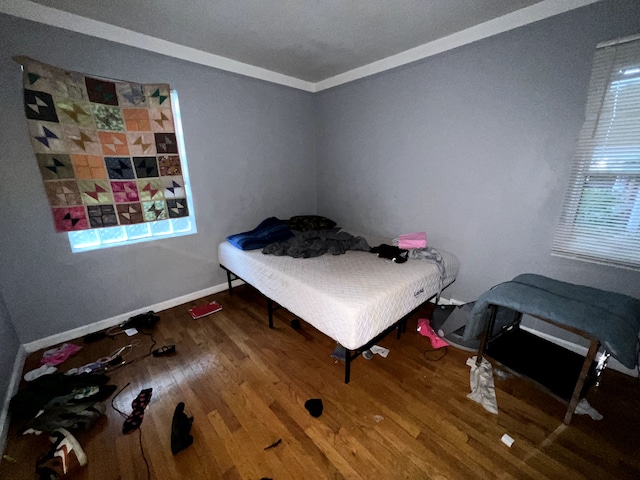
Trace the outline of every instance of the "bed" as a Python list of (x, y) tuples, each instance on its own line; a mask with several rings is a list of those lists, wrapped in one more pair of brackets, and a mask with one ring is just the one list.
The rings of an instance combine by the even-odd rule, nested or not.
[(374, 254), (363, 251), (349, 251), (341, 255), (326, 254), (313, 258), (296, 258), (263, 254), (261, 250), (242, 250), (225, 241), (218, 246), (218, 255), (220, 266), (227, 271), (230, 291), (232, 277), (237, 277), (260, 291), (268, 300), (269, 323), (272, 328), (273, 301), (334, 340), (346, 349), (345, 368), (345, 383), (349, 382), (351, 361), (385, 335), (395, 329), (400, 333), (407, 317), (421, 305), (437, 295), (456, 278), (459, 266), (458, 259), (452, 254), (439, 249), (443, 259), (445, 275), (441, 276), (438, 265), (426, 260), (411, 259), (401, 264), (380, 258)]

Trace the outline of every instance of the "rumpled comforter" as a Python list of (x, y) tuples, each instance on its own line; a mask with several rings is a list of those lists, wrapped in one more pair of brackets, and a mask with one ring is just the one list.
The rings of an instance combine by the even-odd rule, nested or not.
[(549, 320), (578, 329), (596, 337), (610, 354), (628, 368), (635, 368), (638, 363), (638, 357), (640, 346), (640, 300), (621, 294), (563, 282), (535, 274), (524, 274), (516, 277), (511, 281), (500, 284), (480, 296), (471, 312), (471, 317), (464, 331), (463, 340), (475, 340), (484, 330), (489, 318), (491, 304)]
[(442, 256), (435, 248), (431, 247), (425, 247), (423, 248), (419, 248), (409, 249), (408, 257), (412, 259), (419, 259), (428, 261), (436, 264), (439, 270), (441, 278), (443, 280), (446, 276), (446, 270), (444, 262)]
[(308, 258), (317, 257), (327, 253), (334, 255), (344, 254), (349, 250), (354, 250), (369, 251), (371, 248), (363, 237), (357, 237), (335, 228), (324, 230), (312, 230), (304, 232), (292, 230), (294, 236), (286, 241), (276, 242), (266, 246), (262, 250), (262, 254), (270, 254), (278, 256), (290, 256), (296, 258)]

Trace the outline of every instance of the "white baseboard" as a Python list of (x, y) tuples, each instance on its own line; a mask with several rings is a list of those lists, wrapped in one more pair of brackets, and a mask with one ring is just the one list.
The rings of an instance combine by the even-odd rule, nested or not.
[[(225, 281), (225, 283), (162, 302), (125, 313), (93, 323), (24, 344), (23, 346), (27, 353), (31, 353), (35, 351), (75, 339), (121, 324), (132, 316), (152, 310), (158, 312), (214, 294), (228, 289), (228, 285)], [(243, 280), (234, 280), (231, 285), (236, 286), (244, 284)]]
[(10, 419), (9, 414), (9, 406), (11, 398), (17, 393), (19, 387), (23, 369), (27, 354), (24, 346), (20, 346), (14, 362), (13, 372), (11, 376), (0, 414), (0, 452), (4, 453), (5, 449)]

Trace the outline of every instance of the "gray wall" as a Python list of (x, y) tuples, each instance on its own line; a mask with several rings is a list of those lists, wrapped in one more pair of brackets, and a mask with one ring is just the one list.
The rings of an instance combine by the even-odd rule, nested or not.
[(376, 230), (392, 238), (402, 233), (426, 230), (429, 243), (454, 252), (462, 263), (458, 279), (443, 295), (470, 302), (491, 286), (525, 272), (538, 273), (566, 281), (594, 286), (640, 297), (640, 273), (550, 256), (553, 234), (560, 213), (578, 133), (582, 125), (592, 57), (597, 42), (640, 32), (640, 2), (614, 0), (589, 6), (431, 57), (417, 63), (318, 94), (318, 212), (361, 231)]
[[(217, 261), (217, 245), (227, 234), (248, 230), (268, 216), (286, 217), (316, 211), (315, 156), (316, 143), (314, 99), (311, 94), (259, 81), (0, 14), (0, 137), (2, 174), (0, 178), (0, 221), (3, 227), (0, 254), (0, 290), (19, 340), (25, 343), (217, 285), (226, 281)], [(29, 138), (21, 98), (21, 71), (10, 57), (19, 53), (66, 69), (137, 82), (167, 82), (178, 91), (199, 234), (72, 255), (66, 235), (55, 233)], [(0, 337), (11, 336), (11, 329), (4, 318)]]
[[(15, 363), (16, 358), (18, 354), (20, 346), (20, 342), (17, 334), (9, 317), (4, 300), (0, 292), (0, 405), (2, 405), (7, 395)], [(0, 431), (2, 431), (2, 427), (0, 424)], [(0, 450), (3, 450), (0, 445)], [(2, 438), (0, 442), (2, 445)]]

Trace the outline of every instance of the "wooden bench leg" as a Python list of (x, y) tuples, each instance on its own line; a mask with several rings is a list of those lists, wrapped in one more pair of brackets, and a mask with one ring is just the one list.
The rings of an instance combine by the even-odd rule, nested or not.
[(597, 339), (592, 339), (588, 352), (586, 356), (579, 376), (577, 381), (568, 407), (563, 422), (567, 425), (569, 425), (576, 408), (580, 400), (581, 394), (591, 365), (595, 358), (599, 348), (600, 344)]
[(480, 367), (482, 360), (485, 353), (493, 332), (496, 319), (498, 307), (495, 305), (489, 305), (490, 312), (490, 316), (486, 326), (482, 334), (481, 340), (478, 351), (476, 359), (476, 365)]

